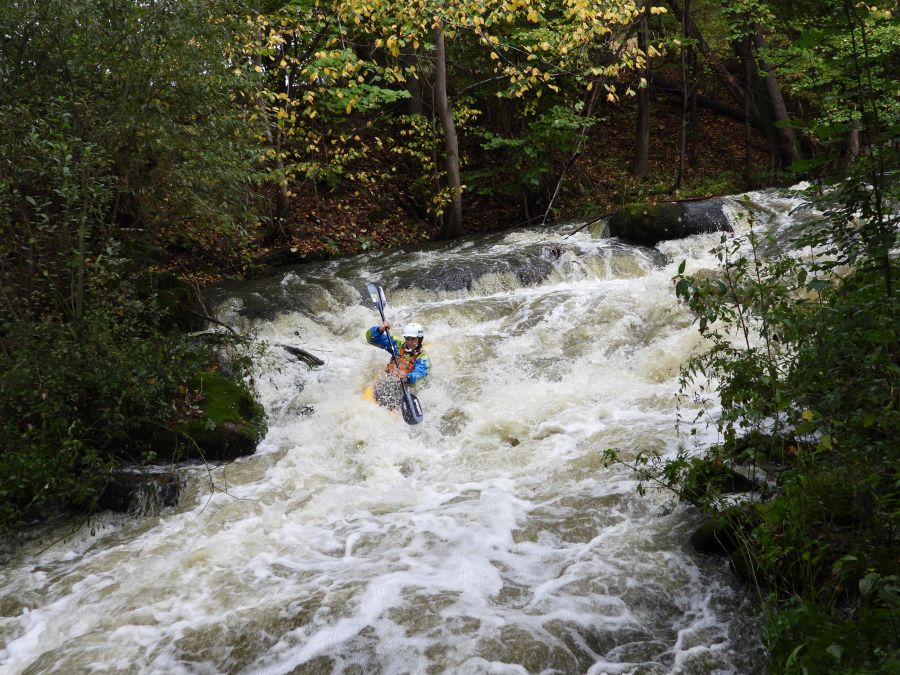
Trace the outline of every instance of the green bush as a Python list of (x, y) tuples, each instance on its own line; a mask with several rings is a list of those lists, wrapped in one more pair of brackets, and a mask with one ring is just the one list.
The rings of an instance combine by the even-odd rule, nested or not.
[(10, 327), (4, 337), (7, 345), (18, 345), (0, 354), (0, 511), (0, 528), (69, 508), (91, 509), (115, 462), (122, 460), (140, 462), (153, 451), (140, 432), (149, 425), (167, 425), (177, 414), (189, 391), (189, 380), (209, 363), (208, 349), (178, 336), (169, 336), (157, 330), (155, 304), (130, 300), (116, 307), (93, 308), (77, 321), (21, 322)]

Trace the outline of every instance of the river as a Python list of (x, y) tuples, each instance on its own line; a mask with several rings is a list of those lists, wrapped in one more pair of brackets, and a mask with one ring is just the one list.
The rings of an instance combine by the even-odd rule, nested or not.
[[(724, 560), (696, 555), (686, 542), (700, 516), (660, 490), (638, 496), (634, 476), (622, 466), (604, 466), (603, 451), (674, 453), (678, 446), (711, 443), (714, 430), (701, 423), (694, 436), (674, 426), (679, 368), (702, 343), (688, 310), (676, 301), (672, 280), (682, 259), (690, 271), (716, 266), (710, 251), (721, 235), (699, 235), (645, 249), (602, 237), (600, 224), (575, 232), (579, 223), (522, 229), (417, 250), (370, 254), (285, 269), (274, 277), (214, 289), (209, 296), (220, 318), (272, 345), (256, 360), (254, 383), (269, 414), (269, 431), (256, 454), (225, 466), (193, 468), (180, 504), (148, 519), (105, 513), (80, 528), (48, 532), (18, 550), (0, 572), (0, 672), (271, 673), (765, 673), (761, 617), (751, 591), (736, 584)], [(386, 364), (389, 355), (366, 344), (362, 335), (378, 318), (364, 293), (367, 280), (385, 286), (388, 318), (398, 327), (410, 319), (424, 324), (432, 374), (416, 389), (426, 417), (417, 427), (362, 397), (363, 389)], [(794, 202), (773, 192), (749, 195), (772, 223), (782, 221)], [(326, 361), (312, 370), (276, 345), (300, 346)], [(727, 202), (737, 232), (748, 227), (735, 198)]]

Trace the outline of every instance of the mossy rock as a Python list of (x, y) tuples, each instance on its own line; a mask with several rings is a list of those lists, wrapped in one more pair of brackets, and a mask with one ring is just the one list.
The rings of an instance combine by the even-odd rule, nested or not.
[(731, 226), (722, 208), (723, 204), (721, 200), (712, 199), (702, 201), (688, 202), (634, 203), (609, 216), (608, 227), (610, 236), (617, 237), (631, 243), (648, 246), (655, 246), (660, 241), (678, 239), (697, 234), (719, 231), (731, 231)]
[(184, 419), (177, 425), (177, 431), (187, 442), (181, 441), (180, 453), (191, 457), (200, 454), (207, 460), (228, 460), (253, 453), (266, 430), (264, 410), (244, 384), (231, 380), (216, 372), (205, 372), (198, 375), (193, 385), (203, 396), (200, 406), (201, 416)]

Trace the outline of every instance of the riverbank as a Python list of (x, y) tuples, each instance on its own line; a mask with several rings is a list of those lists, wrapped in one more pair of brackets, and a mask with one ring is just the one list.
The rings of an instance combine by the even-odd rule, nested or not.
[[(565, 172), (551, 208), (530, 212), (516, 200), (484, 194), (478, 185), (469, 185), (465, 194), (464, 234), (473, 234), (505, 230), (545, 220), (549, 223), (591, 215), (607, 214), (635, 202), (677, 201), (726, 195), (784, 182), (785, 176), (772, 172), (763, 137), (756, 132), (753, 153), (754, 178), (748, 183), (739, 170), (745, 163), (744, 124), (701, 108), (698, 112), (701, 137), (695, 154), (696, 164), (686, 161), (681, 188), (675, 189), (678, 168), (680, 107), (667, 97), (655, 101), (651, 130), (649, 170), (646, 178), (636, 178), (631, 171), (637, 108), (628, 104), (613, 108), (608, 119), (590, 130), (583, 148)], [(233, 265), (208, 267), (196, 249), (182, 251), (158, 266), (203, 286), (227, 276), (253, 276), (280, 265), (398, 248), (433, 241), (440, 236), (440, 224), (423, 220), (396, 186), (415, 181), (413, 174), (402, 178), (403, 166), (399, 166), (400, 179), (387, 184), (360, 185), (349, 180), (329, 189), (307, 183), (297, 187), (289, 211), (273, 237), (272, 228), (259, 222), (242, 249), (231, 251)], [(220, 244), (211, 240), (210, 247), (222, 253)], [(561, 167), (569, 158), (560, 155), (556, 160)]]

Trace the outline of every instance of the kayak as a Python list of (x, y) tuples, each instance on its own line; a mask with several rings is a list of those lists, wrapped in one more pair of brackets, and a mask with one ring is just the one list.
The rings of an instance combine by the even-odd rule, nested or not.
[(375, 402), (377, 404), (392, 410), (396, 410), (400, 408), (403, 395), (399, 380), (391, 376), (385, 372), (381, 372), (364, 388), (363, 395), (364, 400)]

